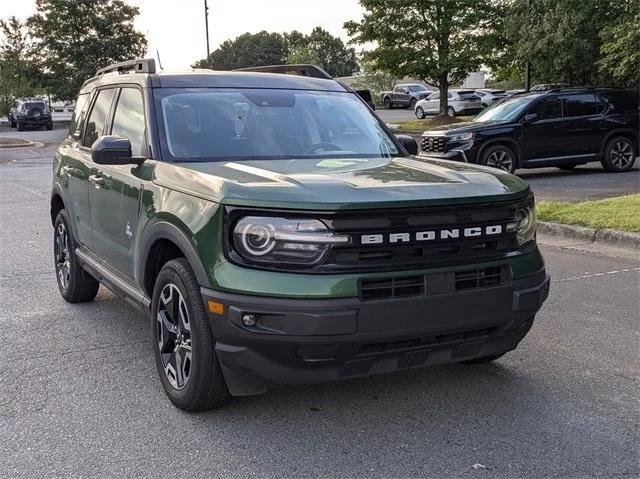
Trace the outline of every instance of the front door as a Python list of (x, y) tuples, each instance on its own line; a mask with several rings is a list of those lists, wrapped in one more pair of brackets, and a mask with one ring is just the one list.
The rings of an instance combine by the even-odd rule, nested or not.
[(522, 150), (525, 161), (535, 164), (553, 160), (554, 158), (563, 157), (570, 154), (571, 149), (566, 140), (566, 130), (567, 120), (563, 118), (561, 100), (557, 97), (540, 98), (529, 110), (526, 114), (535, 114), (536, 118), (529, 123), (523, 126)]
[[(134, 277), (133, 245), (137, 238), (140, 209), (140, 200), (143, 187), (142, 174), (145, 170), (144, 166), (128, 165), (94, 165), (92, 175), (96, 180), (96, 185), (91, 190), (91, 199), (93, 242), (94, 250), (98, 256), (119, 272), (130, 279)], [(146, 156), (145, 125), (144, 107), (142, 90), (132, 87), (125, 87), (120, 90), (116, 101), (111, 128), (107, 127), (107, 134), (125, 137), (131, 142), (133, 156)]]

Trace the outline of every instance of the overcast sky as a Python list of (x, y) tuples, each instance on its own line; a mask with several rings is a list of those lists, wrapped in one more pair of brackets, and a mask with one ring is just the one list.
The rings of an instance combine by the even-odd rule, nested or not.
[[(265, 30), (272, 32), (283, 32), (295, 29), (308, 34), (312, 28), (319, 25), (346, 41), (348, 37), (342, 27), (344, 21), (361, 18), (362, 10), (357, 0), (209, 0), (210, 39), (212, 52), (224, 39), (233, 38), (243, 33)], [(131, 4), (139, 6), (142, 12), (136, 22), (137, 29), (146, 34), (149, 42), (149, 56), (153, 56), (159, 50), (164, 69), (186, 68), (196, 60), (206, 56), (206, 44), (204, 20), (204, 0), (126, 0)], [(5, 18), (12, 15), (24, 19), (35, 11), (35, 0), (0, 0), (0, 17)]]

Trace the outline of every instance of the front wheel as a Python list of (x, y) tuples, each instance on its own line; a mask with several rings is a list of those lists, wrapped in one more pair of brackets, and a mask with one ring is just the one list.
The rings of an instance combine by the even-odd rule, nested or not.
[(70, 228), (66, 210), (62, 209), (57, 215), (54, 226), (54, 247), (55, 269), (57, 281), (61, 296), (68, 302), (72, 303), (87, 302), (92, 301), (97, 294), (99, 287), (99, 282), (83, 269), (76, 256), (75, 251), (77, 246)]
[(480, 164), (499, 169), (512, 173), (516, 170), (517, 162), (516, 155), (512, 149), (504, 145), (495, 145), (489, 147), (483, 151), (480, 160)]
[(415, 114), (418, 119), (424, 119), (425, 117), (425, 113), (422, 107), (420, 106), (418, 106), (415, 110)]
[(12, 128), (16, 128), (17, 124), (16, 123), (13, 119), (14, 118), (10, 118), (10, 127)]
[(456, 115), (455, 109), (453, 107), (449, 106), (446, 111), (448, 116), (455, 117)]
[(384, 108), (387, 109), (391, 109), (392, 107), (392, 103), (390, 99), (391, 98), (386, 97), (383, 102)]
[(20, 131), (24, 131), (24, 124), (20, 122), (17, 122), (17, 130)]
[(152, 341), (156, 363), (161, 382), (167, 395), (177, 408), (187, 411), (200, 411), (219, 407), (225, 403), (230, 397), (214, 348), (214, 342), (197, 280), (188, 262), (184, 259), (176, 259), (166, 263), (161, 270), (155, 284), (152, 303)]
[(633, 142), (625, 137), (615, 137), (608, 142), (606, 147), (602, 164), (605, 170), (611, 172), (623, 172), (631, 170), (633, 168), (637, 154)]

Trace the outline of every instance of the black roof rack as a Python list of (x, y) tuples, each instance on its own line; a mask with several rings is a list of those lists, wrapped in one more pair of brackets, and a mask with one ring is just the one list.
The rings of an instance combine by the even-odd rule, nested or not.
[(547, 93), (568, 92), (589, 91), (591, 91), (599, 87), (589, 86), (585, 86), (581, 87), (569, 87), (553, 88), (542, 92)]
[(236, 71), (272, 73), (295, 75), (326, 79), (333, 79), (328, 73), (321, 68), (317, 66), (309, 64), (297, 64), (293, 65), (276, 65), (264, 66), (250, 67), (238, 69)]
[(96, 76), (98, 76), (113, 72), (124, 73), (156, 73), (155, 59), (137, 59), (114, 64), (113, 64), (96, 72)]

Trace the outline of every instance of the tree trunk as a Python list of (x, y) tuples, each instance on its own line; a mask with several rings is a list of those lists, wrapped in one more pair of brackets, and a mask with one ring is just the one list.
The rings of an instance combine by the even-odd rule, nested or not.
[(446, 114), (448, 105), (448, 74), (447, 73), (440, 75), (439, 80), (440, 101), (439, 112), (441, 114)]

